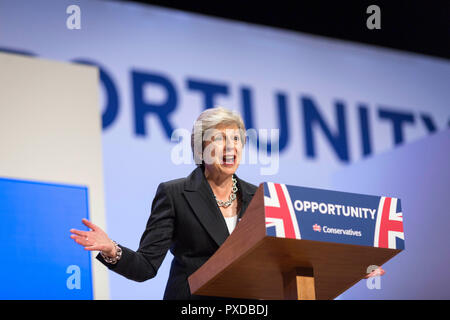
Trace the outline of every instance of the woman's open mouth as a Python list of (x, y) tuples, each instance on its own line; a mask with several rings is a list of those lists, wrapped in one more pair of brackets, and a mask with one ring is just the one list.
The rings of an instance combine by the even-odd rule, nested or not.
[(230, 166), (234, 165), (236, 159), (236, 155), (232, 154), (234, 155), (224, 155), (222, 161), (223, 159), (223, 164), (226, 165)]

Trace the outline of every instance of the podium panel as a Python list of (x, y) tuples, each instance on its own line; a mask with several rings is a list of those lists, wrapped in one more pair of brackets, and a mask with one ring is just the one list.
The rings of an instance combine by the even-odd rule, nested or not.
[[(367, 268), (373, 265), (380, 266), (404, 249), (403, 222), (400, 200), (395, 198), (370, 196), (268, 183), (263, 183), (259, 187), (243, 218), (238, 224), (235, 230), (213, 256), (189, 278), (191, 292), (195, 294), (239, 298), (262, 299), (293, 299), (297, 288), (298, 298), (319, 299), (333, 299), (349, 288), (367, 275)], [(335, 211), (330, 213), (332, 206), (347, 206), (347, 211)], [(302, 286), (313, 286), (307, 290), (303, 290)]]

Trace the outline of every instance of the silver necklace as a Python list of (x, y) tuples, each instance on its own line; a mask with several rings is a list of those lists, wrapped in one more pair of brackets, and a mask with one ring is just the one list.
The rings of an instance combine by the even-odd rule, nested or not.
[(232, 203), (236, 198), (236, 192), (238, 191), (237, 184), (237, 179), (236, 179), (233, 174), (232, 179), (233, 184), (232, 189), (232, 191), (227, 201), (219, 200), (217, 199), (215, 195), (214, 196), (218, 206), (221, 207), (225, 207), (225, 208), (231, 205)]

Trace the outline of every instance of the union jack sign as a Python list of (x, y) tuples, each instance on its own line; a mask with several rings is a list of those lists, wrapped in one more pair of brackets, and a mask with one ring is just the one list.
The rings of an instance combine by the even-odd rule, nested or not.
[(302, 239), (352, 244), (394, 249), (404, 249), (404, 241), (403, 218), (400, 199), (389, 197), (383, 197), (292, 186), (269, 182), (265, 182), (264, 187), (264, 196), (266, 231), (267, 235), (277, 237), (296, 239)]

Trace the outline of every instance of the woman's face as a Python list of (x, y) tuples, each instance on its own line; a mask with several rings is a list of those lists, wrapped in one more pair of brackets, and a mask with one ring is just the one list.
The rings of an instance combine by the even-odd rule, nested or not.
[(241, 159), (243, 144), (241, 137), (240, 131), (237, 125), (219, 125), (212, 129), (204, 131), (204, 143), (203, 159), (207, 170), (214, 174), (226, 175), (230, 175), (234, 174), (238, 167)]

